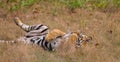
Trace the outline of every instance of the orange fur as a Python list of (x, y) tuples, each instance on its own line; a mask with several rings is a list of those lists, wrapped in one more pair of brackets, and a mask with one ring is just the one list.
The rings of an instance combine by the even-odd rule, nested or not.
[(55, 29), (53, 30), (47, 34), (46, 39), (48, 41), (53, 39), (58, 36), (61, 36), (65, 35), (65, 32), (62, 31), (57, 29)]
[(78, 38), (77, 34), (73, 33), (69, 38), (69, 40), (68, 41), (72, 44), (76, 44)]
[(83, 37), (83, 41), (81, 45), (82, 47), (86, 47), (87, 45), (87, 41), (85, 40), (89, 39), (89, 37), (85, 35)]
[[(54, 39), (56, 38), (54, 37), (60, 36), (64, 36), (66, 33), (58, 29), (55, 29), (53, 30), (47, 34), (46, 39), (48, 41)], [(72, 46), (76, 46), (76, 44), (78, 40), (78, 36), (80, 33), (80, 31), (74, 31), (73, 34), (72, 33), (68, 40), (69, 41), (65, 42), (63, 41), (64, 44), (68, 44)], [(89, 39), (89, 37), (85, 35), (83, 35), (82, 38), (83, 41), (81, 45), (83, 47), (87, 45), (87, 41), (85, 40)]]

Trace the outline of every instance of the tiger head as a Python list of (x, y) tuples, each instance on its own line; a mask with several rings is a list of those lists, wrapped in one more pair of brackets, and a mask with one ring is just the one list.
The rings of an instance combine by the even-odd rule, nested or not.
[(66, 41), (68, 41), (72, 44), (76, 45), (76, 47), (82, 47), (88, 45), (86, 44), (92, 40), (92, 37), (90, 36), (88, 36), (79, 32), (70, 32), (72, 33), (68, 33), (63, 37), (66, 37), (64, 38), (68, 40)]
[(76, 35), (78, 35), (77, 47), (82, 47), (88, 45), (86, 44), (92, 40), (92, 37), (90, 36), (88, 36), (82, 33)]

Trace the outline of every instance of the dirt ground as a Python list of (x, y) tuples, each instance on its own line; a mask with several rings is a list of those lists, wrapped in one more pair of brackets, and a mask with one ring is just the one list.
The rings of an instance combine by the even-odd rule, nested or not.
[(58, 52), (54, 52), (44, 51), (41, 47), (28, 45), (18, 44), (0, 44), (0, 62), (48, 62), (46, 61), (51, 62), (119, 62), (120, 60), (120, 53), (119, 55), (120, 49), (120, 11), (110, 12), (102, 12), (98, 10), (93, 10), (90, 8), (85, 9), (81, 8), (82, 9), (76, 9), (75, 12), (71, 12), (71, 11), (65, 8), (57, 7), (53, 7), (53, 5), (44, 3), (42, 3), (47, 5), (38, 5), (36, 4), (31, 7), (27, 10), (19, 10), (11, 12), (8, 11), (3, 9), (0, 9), (0, 39), (8, 41), (9, 40), (14, 40), (22, 36), (24, 36), (25, 32), (14, 24), (13, 19), (16, 16), (20, 17), (24, 23), (32, 25), (37, 24), (41, 24), (41, 23), (46, 25), (49, 26), (50, 30), (54, 29), (56, 28), (66, 32), (70, 30), (72, 31), (79, 30), (84, 33), (88, 35), (92, 36), (93, 40), (89, 43), (87, 47), (81, 48), (72, 54), (65, 54), (68, 52), (64, 52), (60, 53), (60, 51)]

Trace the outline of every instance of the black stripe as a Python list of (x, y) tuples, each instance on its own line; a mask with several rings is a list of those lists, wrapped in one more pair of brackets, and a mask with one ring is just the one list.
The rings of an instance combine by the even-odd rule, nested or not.
[(77, 44), (80, 45), (80, 39), (78, 37)]
[(47, 47), (48, 42), (45, 42), (45, 46)]
[(57, 39), (58, 38), (62, 38), (62, 36), (60, 35), (55, 38)]
[(34, 30), (35, 28), (35, 26), (31, 26), (29, 29), (30, 30)]
[(26, 38), (29, 38), (34, 36), (26, 36)]
[(46, 45), (50, 44), (46, 41), (44, 46), (48, 49), (49, 47)]
[(43, 41), (44, 43), (45, 38), (44, 36), (42, 40), (41, 38), (37, 43), (39, 45), (40, 41), (42, 46)]
[(52, 51), (53, 48), (52, 47), (51, 42), (49, 46), (49, 51)]
[(36, 30), (40, 29), (43, 25), (42, 23), (41, 25), (36, 28)]
[(42, 33), (48, 30), (48, 28), (47, 28), (42, 31), (40, 32)]
[(30, 41), (33, 43), (36, 41), (32, 39)]
[(43, 39), (41, 43), (41, 46), (44, 48), (45, 37), (43, 37)]
[(39, 46), (40, 41), (41, 43), (41, 38), (37, 43)]

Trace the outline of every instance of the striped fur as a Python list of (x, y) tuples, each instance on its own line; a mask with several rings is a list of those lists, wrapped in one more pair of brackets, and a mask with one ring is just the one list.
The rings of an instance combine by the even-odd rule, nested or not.
[(56, 49), (59, 45), (61, 41), (61, 36), (59, 35), (55, 36), (53, 40), (53, 38), (51, 39), (50, 40), (49, 33), (50, 33), (48, 27), (47, 26), (42, 24), (36, 25), (34, 25), (30, 26), (23, 23), (22, 24), (21, 20), (17, 17), (16, 16), (14, 20), (16, 24), (17, 25), (27, 32), (25, 35), (24, 40), (25, 38), (25, 43), (26, 43), (30, 44), (28, 43), (36, 44), (43, 47), (43, 48), (48, 50), (52, 50)]
[[(79, 33), (81, 32), (72, 32), (66, 33), (60, 30), (56, 29), (53, 30), (49, 32), (49, 28), (45, 25), (41, 24), (37, 25), (31, 25), (33, 26), (27, 25), (21, 22), (19, 18), (15, 18), (15, 20), (14, 20), (16, 24), (17, 25), (25, 31), (26, 31), (25, 37), (24, 35), (22, 42), (23, 40), (25, 44), (37, 44), (37, 45), (42, 47), (46, 50), (53, 51), (59, 47), (60, 47), (61, 44), (65, 42), (69, 42), (69, 44), (74, 45), (79, 47), (85, 44), (90, 40), (92, 39), (87, 36), (82, 34)], [(12, 41), (13, 44), (15, 41)], [(1, 42), (3, 42), (2, 40)], [(63, 41), (64, 40), (66, 41)]]
[(50, 41), (47, 41), (45, 37), (46, 36), (38, 36), (40, 37), (33, 38), (30, 40), (31, 44), (37, 44), (37, 45), (42, 47), (46, 50), (53, 51), (59, 46), (62, 38), (61, 36), (58, 36), (54, 39)]
[(79, 32), (80, 33), (76, 32), (71, 32), (67, 33), (64, 37), (64, 39), (70, 43), (72, 45), (73, 44), (77, 47), (82, 47), (86, 46), (88, 42), (92, 40), (92, 37), (85, 35)]
[[(30, 26), (27, 28), (25, 29), (28, 30), (24, 38), (26, 42), (27, 43), (36, 44), (42, 47), (46, 50), (48, 50), (52, 51), (57, 48), (60, 43), (62, 37), (61, 36), (57, 36), (53, 39), (49, 40), (46, 39), (46, 35), (47, 36), (49, 32), (48, 27), (42, 24), (41, 24), (34, 26)], [(24, 26), (23, 24), (22, 26)]]

